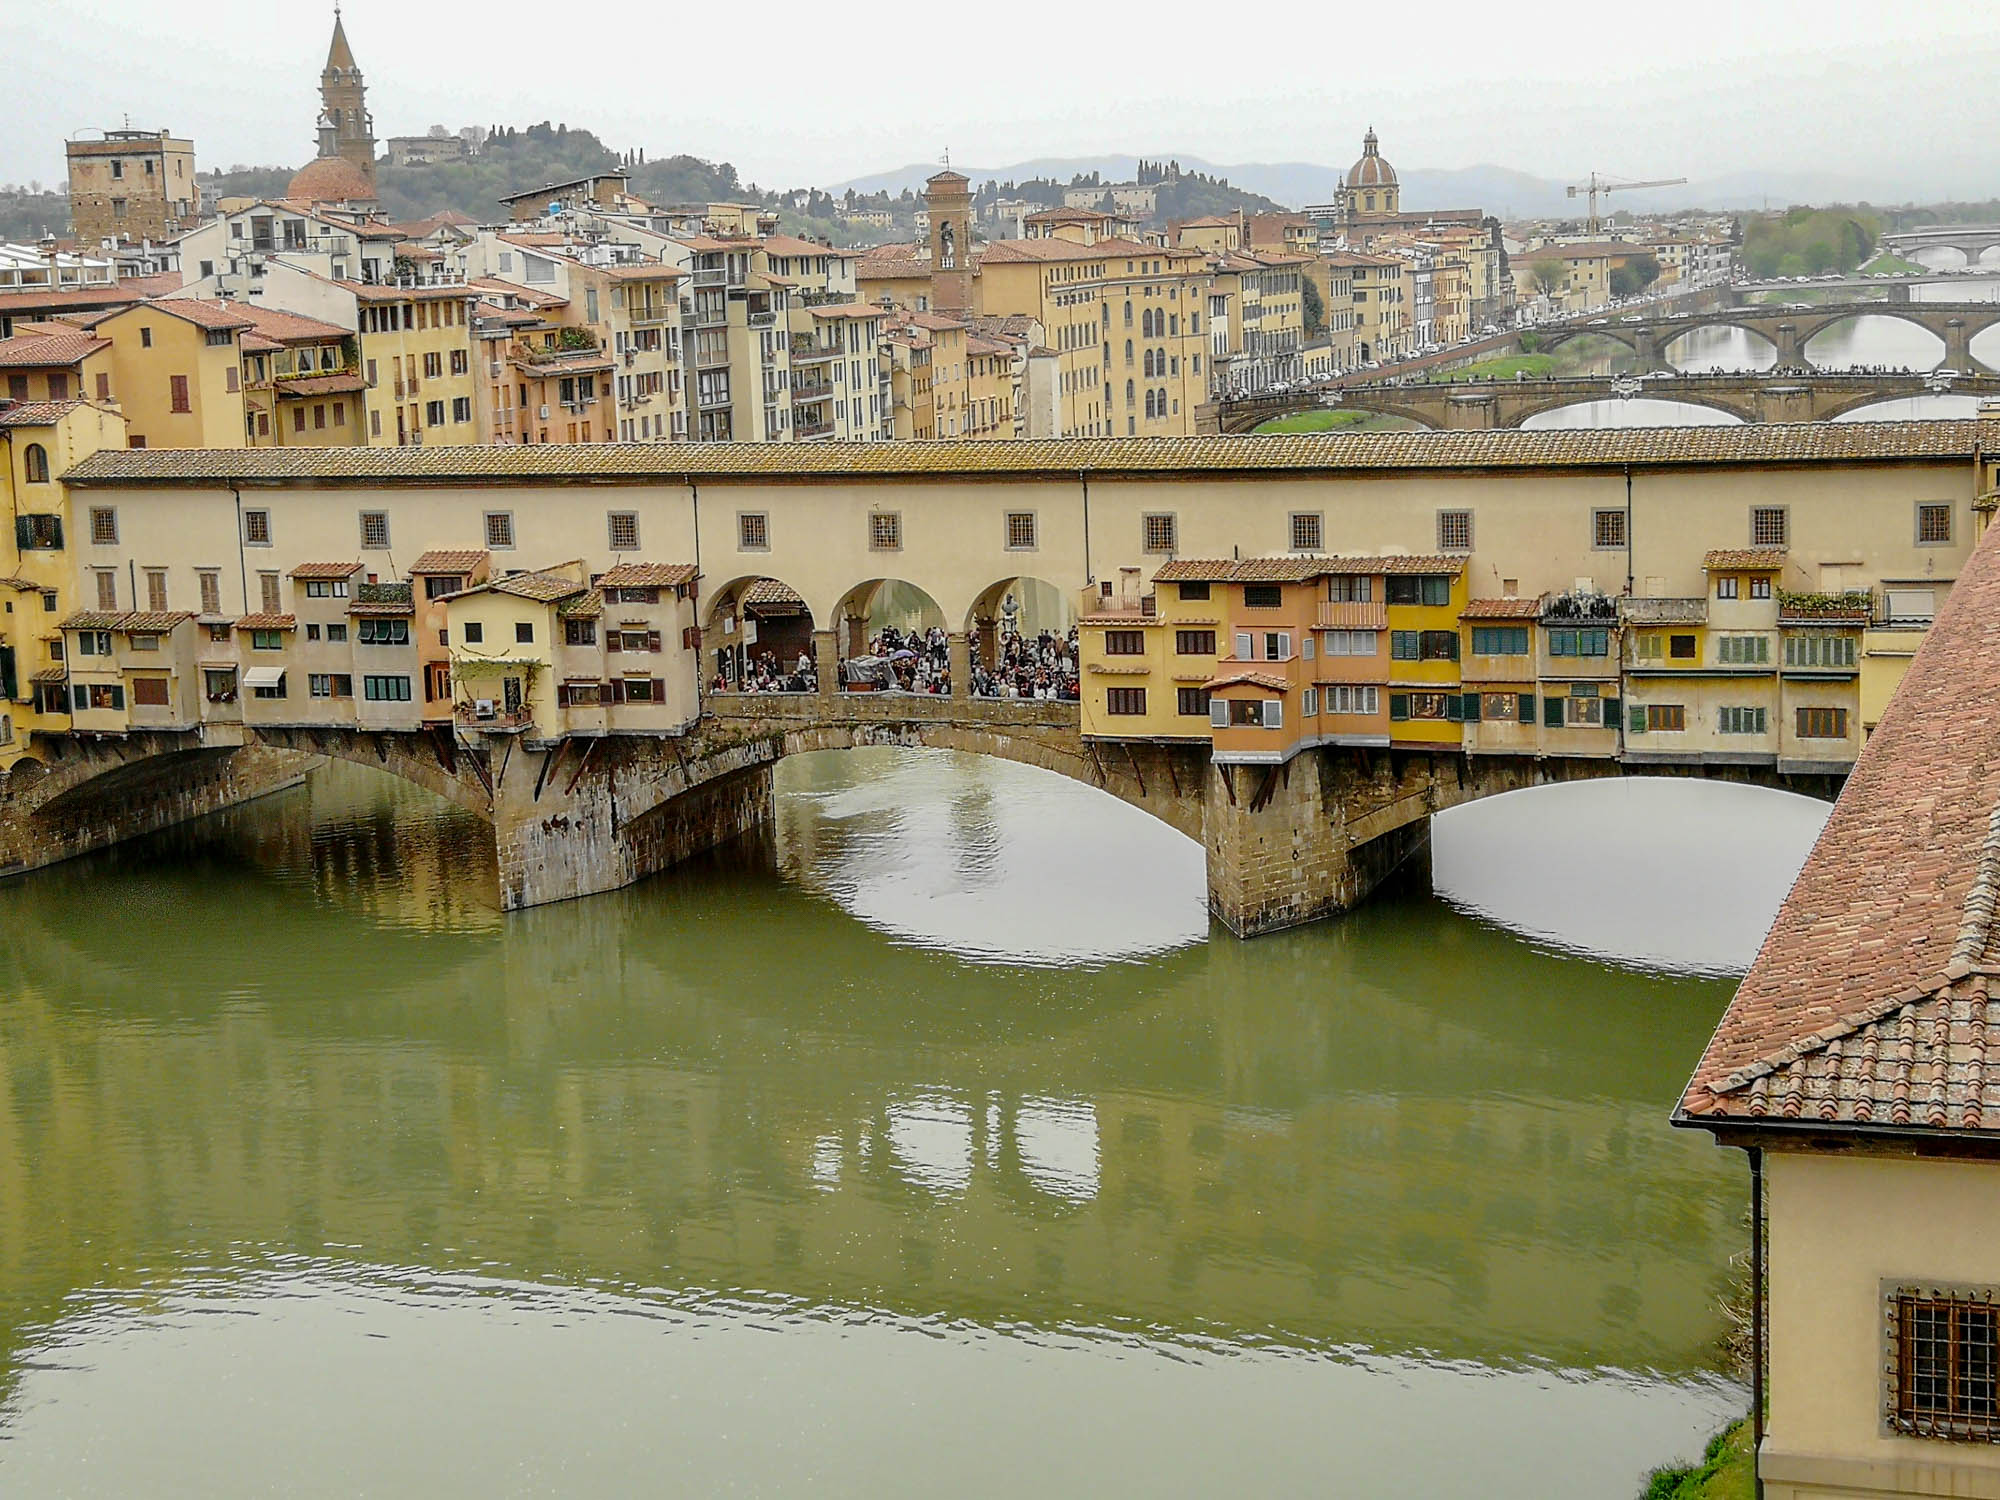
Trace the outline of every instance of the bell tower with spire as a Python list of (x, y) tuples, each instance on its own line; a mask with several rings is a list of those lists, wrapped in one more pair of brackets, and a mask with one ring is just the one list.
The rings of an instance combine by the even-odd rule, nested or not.
[(319, 153), (322, 157), (339, 156), (368, 174), (372, 184), (375, 167), (375, 146), (371, 117), (366, 107), (365, 84), (346, 37), (340, 8), (336, 3), (333, 30), (328, 56), (321, 80), (322, 110), (319, 122)]

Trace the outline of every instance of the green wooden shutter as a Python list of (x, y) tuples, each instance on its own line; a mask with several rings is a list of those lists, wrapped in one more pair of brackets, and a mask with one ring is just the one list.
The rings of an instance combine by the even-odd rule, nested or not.
[(1620, 722), (1621, 700), (1616, 697), (1608, 697), (1604, 700), (1603, 721), (1605, 727), (1616, 731)]
[(1480, 695), (1476, 692), (1467, 691), (1463, 696), (1463, 718), (1466, 723), (1477, 723), (1481, 721), (1481, 710)]
[(1629, 734), (1642, 734), (1646, 732), (1646, 709), (1641, 705), (1634, 704), (1629, 708), (1628, 723)]
[(1445, 694), (1446, 700), (1446, 719), (1450, 722), (1461, 722), (1463, 718), (1463, 703), (1461, 695), (1456, 693)]
[(1517, 714), (1519, 723), (1534, 724), (1536, 716), (1536, 704), (1535, 695), (1531, 693), (1519, 693), (1517, 697)]
[(1564, 724), (1565, 699), (1551, 695), (1543, 698), (1543, 722), (1546, 727), (1560, 727)]
[(1392, 721), (1406, 721), (1409, 717), (1409, 695), (1391, 693), (1390, 698), (1390, 709), (1389, 716)]

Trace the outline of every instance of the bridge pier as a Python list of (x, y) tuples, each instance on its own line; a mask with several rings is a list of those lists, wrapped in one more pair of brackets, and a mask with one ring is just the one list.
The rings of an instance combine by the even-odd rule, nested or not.
[(1976, 366), (1970, 347), (1971, 338), (1966, 321), (1962, 318), (1954, 317), (1947, 321), (1944, 333), (1945, 346), (1944, 367), (1961, 372), (1971, 372)]
[(1797, 325), (1787, 322), (1777, 325), (1773, 331), (1773, 342), (1775, 346), (1777, 367), (1781, 369), (1798, 368), (1805, 364)]

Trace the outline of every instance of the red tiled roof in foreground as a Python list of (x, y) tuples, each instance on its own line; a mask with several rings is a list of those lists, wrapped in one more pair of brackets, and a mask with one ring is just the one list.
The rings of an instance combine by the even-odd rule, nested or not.
[(1676, 1122), (1708, 1126), (1814, 1126), (1839, 1132), (1860, 1129), (2000, 1133), (2000, 925), (2000, 529), (1978, 545), (1890, 705), (1689, 1082)]

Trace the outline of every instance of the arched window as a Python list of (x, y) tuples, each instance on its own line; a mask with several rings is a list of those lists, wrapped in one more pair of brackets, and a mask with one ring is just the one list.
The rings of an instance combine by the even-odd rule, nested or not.
[(1154, 366), (1153, 351), (1149, 348), (1143, 353), (1143, 372), (1150, 379), (1154, 374)]
[(1178, 320), (1177, 315), (1169, 315), (1168, 324), (1168, 332), (1170, 336), (1178, 335)]
[(28, 444), (24, 452), (25, 482), (34, 483), (48, 483), (50, 477), (47, 455), (43, 446), (39, 444)]
[(1124, 361), (1129, 368), (1132, 364), (1134, 359), (1134, 344), (1132, 340), (1126, 340), (1124, 347)]
[(1190, 331), (1191, 335), (1199, 335), (1201, 331), (1200, 322), (1200, 312), (1190, 312)]
[(1145, 414), (1149, 420), (1156, 415), (1155, 393), (1149, 389), (1145, 399)]
[(1136, 386), (1133, 380), (1128, 379), (1126, 386), (1126, 402), (1129, 408), (1136, 402)]
[(1127, 329), (1132, 328), (1133, 318), (1132, 302), (1128, 299), (1124, 303), (1123, 317), (1124, 325)]

